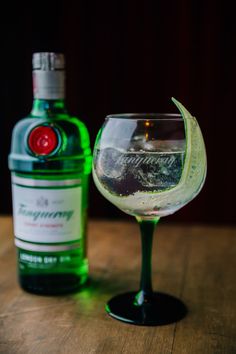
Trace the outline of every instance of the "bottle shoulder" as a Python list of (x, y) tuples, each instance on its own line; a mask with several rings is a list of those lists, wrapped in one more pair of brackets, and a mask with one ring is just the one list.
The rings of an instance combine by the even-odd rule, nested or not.
[[(58, 116), (42, 118), (36, 117), (29, 114), (29, 115), (19, 120), (14, 126), (12, 136), (12, 141), (16, 134), (18, 139), (18, 137), (23, 134), (26, 135), (33, 129), (38, 126), (46, 126), (48, 125), (53, 127), (57, 127), (61, 130), (64, 130), (64, 133), (69, 136), (74, 135), (78, 138), (80, 137), (86, 140), (89, 139), (89, 133), (87, 128), (84, 122), (77, 117), (73, 116), (66, 115), (68, 114)], [(89, 145), (89, 140), (85, 142)]]
[[(55, 169), (60, 169), (64, 167), (71, 169), (76, 169), (79, 164), (86, 160), (86, 165), (90, 164), (91, 158), (90, 140), (88, 131), (85, 124), (81, 120), (74, 116), (65, 115), (67, 117), (47, 118), (40, 118), (29, 115), (28, 116), (20, 120), (15, 126), (12, 134), (11, 149), (9, 157), (9, 165), (10, 169), (15, 169), (15, 166), (21, 166), (19, 170), (28, 169), (26, 170), (50, 168)], [(42, 126), (48, 126), (56, 132), (58, 137), (58, 147), (55, 152), (49, 156), (37, 156), (30, 151), (29, 144), (29, 138), (33, 130)]]

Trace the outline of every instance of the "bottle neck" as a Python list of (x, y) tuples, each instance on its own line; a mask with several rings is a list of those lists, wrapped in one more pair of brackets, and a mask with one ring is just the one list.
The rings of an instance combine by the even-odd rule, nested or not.
[(33, 86), (34, 98), (33, 105), (31, 113), (32, 116), (43, 117), (55, 117), (61, 114), (66, 114), (65, 101), (64, 99), (65, 95), (65, 75), (64, 70), (33, 70)]
[(40, 99), (34, 98), (31, 112), (31, 116), (36, 117), (40, 117), (44, 118), (49, 117), (51, 118), (56, 117), (63, 115), (67, 115), (67, 112), (64, 99), (51, 100), (45, 99)]

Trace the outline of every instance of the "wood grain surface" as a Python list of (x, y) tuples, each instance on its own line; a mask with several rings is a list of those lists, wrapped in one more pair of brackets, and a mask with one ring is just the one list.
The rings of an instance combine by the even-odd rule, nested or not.
[(13, 243), (12, 221), (10, 217), (0, 217), (0, 353), (6, 354), (19, 353), (45, 354), (96, 353), (107, 354), (120, 353), (201, 354), (236, 353), (236, 287), (235, 277), (236, 265), (236, 228), (226, 227), (167, 225), (158, 224), (155, 235), (153, 249), (153, 284), (155, 289), (181, 298), (188, 307), (189, 312), (186, 318), (176, 324), (159, 327), (141, 327), (122, 323), (111, 318), (104, 311), (105, 302), (115, 294), (138, 289), (140, 265), (140, 245), (138, 225), (134, 222), (91, 221), (89, 225), (89, 240), (90, 284), (78, 293), (71, 295), (55, 297), (32, 295), (21, 290), (17, 283), (15, 251)]

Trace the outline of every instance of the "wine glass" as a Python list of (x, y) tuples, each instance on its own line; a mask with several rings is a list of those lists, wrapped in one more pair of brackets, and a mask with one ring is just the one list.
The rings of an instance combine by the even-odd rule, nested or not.
[(122, 321), (138, 325), (162, 325), (175, 322), (183, 318), (187, 312), (186, 306), (178, 299), (170, 295), (153, 291), (151, 277), (151, 256), (153, 233), (156, 225), (160, 218), (172, 214), (189, 202), (201, 191), (206, 175), (206, 155), (204, 143), (200, 128), (195, 118), (173, 97), (172, 100), (182, 114), (117, 114), (107, 116), (105, 122), (99, 132), (95, 144), (93, 158), (93, 176), (95, 184), (103, 196), (125, 213), (135, 216), (140, 226), (142, 246), (142, 264), (140, 286), (140, 291), (121, 294), (114, 297), (106, 304), (106, 310), (110, 316)]

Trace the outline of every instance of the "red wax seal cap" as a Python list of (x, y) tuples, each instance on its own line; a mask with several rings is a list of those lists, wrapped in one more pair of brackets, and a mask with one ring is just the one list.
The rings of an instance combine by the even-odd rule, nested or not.
[(32, 130), (29, 136), (28, 141), (29, 146), (31, 150), (34, 154), (41, 155), (48, 155), (50, 154), (57, 148), (58, 144), (58, 137), (56, 132), (54, 128), (47, 126), (38, 126)]

